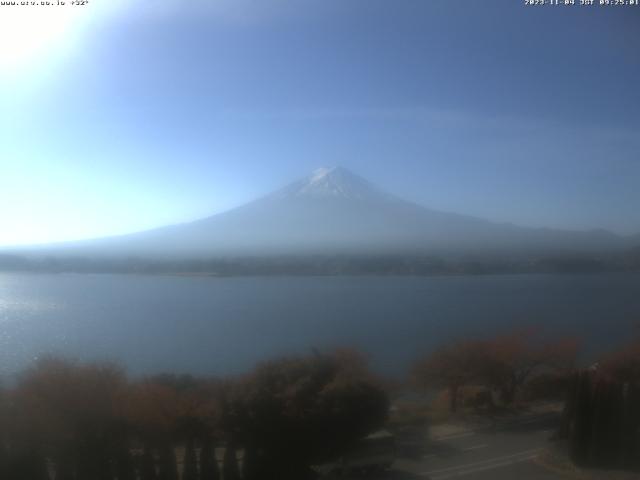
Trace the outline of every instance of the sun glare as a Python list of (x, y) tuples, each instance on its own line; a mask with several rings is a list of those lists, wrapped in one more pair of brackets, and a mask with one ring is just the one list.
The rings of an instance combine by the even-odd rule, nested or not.
[(77, 9), (57, 7), (29, 7), (17, 6), (5, 7), (0, 18), (0, 68), (7, 69), (19, 67), (32, 60), (40, 53), (51, 48), (55, 48), (81, 14)]
[(49, 0), (53, 5), (24, 5), (4, 6), (0, 7), (0, 73), (11, 73), (33, 64), (40, 64), (48, 58), (75, 46), (79, 40), (77, 34), (88, 25), (88, 21), (95, 16), (99, 8), (89, 5), (83, 6), (73, 5), (68, 0), (64, 6), (57, 5), (57, 0)]

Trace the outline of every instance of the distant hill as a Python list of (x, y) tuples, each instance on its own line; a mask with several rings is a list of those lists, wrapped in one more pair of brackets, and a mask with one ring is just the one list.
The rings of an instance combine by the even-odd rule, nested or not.
[(63, 244), (38, 250), (39, 254), (56, 255), (163, 258), (206, 258), (232, 256), (297, 255), (415, 255), (445, 256), (476, 255), (498, 257), (538, 257), (574, 254), (589, 255), (621, 251), (640, 244), (640, 237), (621, 237), (605, 230), (579, 231), (528, 228), (507, 224), (500, 224), (464, 215), (433, 210), (407, 201), (383, 191), (349, 170), (339, 167), (318, 169), (309, 176), (238, 208), (197, 221), (123, 236)]

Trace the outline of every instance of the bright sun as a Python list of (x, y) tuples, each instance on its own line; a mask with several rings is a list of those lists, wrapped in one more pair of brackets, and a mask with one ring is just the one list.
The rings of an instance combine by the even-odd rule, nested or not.
[[(76, 6), (67, 1), (67, 6), (24, 6), (20, 5), (0, 7), (0, 72), (6, 73), (19, 69), (42, 59), (46, 55), (68, 48), (77, 40), (76, 34), (82, 26), (86, 26), (87, 20), (95, 10), (90, 5), (84, 6)], [(58, 0), (48, 0), (53, 3)]]

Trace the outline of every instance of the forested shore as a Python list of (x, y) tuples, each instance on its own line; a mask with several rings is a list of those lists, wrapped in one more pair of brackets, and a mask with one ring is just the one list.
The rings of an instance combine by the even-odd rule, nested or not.
[(31, 256), (16, 254), (0, 254), (0, 272), (100, 273), (165, 274), (225, 276), (267, 275), (438, 275), (483, 274), (560, 273), (640, 272), (640, 248), (623, 252), (601, 255), (574, 254), (541, 256), (475, 255), (456, 257), (421, 255), (312, 255), (308, 256), (292, 255), (281, 255), (242, 257), (228, 257), (197, 259), (160, 259), (137, 257)]

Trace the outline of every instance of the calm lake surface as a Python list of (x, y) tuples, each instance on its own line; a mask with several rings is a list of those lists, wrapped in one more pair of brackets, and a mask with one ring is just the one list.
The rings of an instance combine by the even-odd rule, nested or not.
[(522, 325), (538, 325), (550, 332), (582, 336), (588, 352), (602, 351), (629, 337), (640, 320), (640, 274), (462, 276), (440, 277), (258, 277), (214, 278), (119, 275), (72, 275), (0, 274), (0, 375), (6, 377), (30, 364), (34, 358), (46, 353), (59, 353), (77, 358), (117, 360), (135, 374), (169, 371), (202, 374), (234, 374), (248, 369), (257, 361), (271, 356), (341, 345), (357, 346), (370, 354), (375, 368), (386, 373), (402, 373), (416, 355), (448, 339), (481, 334)]

